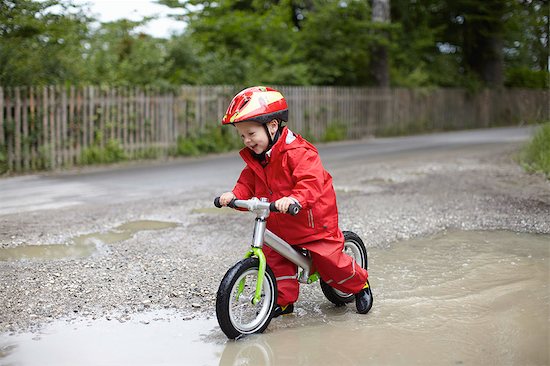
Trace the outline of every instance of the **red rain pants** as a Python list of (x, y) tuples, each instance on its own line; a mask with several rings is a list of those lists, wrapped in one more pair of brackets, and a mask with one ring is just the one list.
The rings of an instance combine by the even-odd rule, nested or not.
[[(368, 276), (367, 271), (358, 265), (353, 258), (342, 252), (344, 244), (344, 238), (342, 233), (337, 237), (326, 237), (320, 240), (296, 246), (309, 250), (313, 261), (313, 271), (318, 271), (322, 279), (336, 289), (348, 293), (357, 293), (363, 288)], [(282, 256), (266, 245), (263, 249), (267, 259), (267, 263), (272, 270), (276, 278), (277, 282), (278, 295), (277, 304), (284, 306), (297, 301), (299, 293), (299, 283), (297, 280), (297, 266)]]

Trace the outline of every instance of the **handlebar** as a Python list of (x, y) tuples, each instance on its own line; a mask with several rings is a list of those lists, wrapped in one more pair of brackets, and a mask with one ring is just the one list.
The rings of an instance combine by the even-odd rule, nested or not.
[[(275, 206), (275, 202), (264, 202), (259, 200), (257, 198), (249, 200), (239, 200), (235, 199), (231, 200), (227, 206), (233, 208), (245, 208), (251, 211), (258, 208), (268, 208), (270, 212), (280, 212)], [(294, 216), (298, 214), (301, 208), (300, 204), (291, 204), (288, 209), (287, 213)], [(214, 205), (219, 208), (223, 207), (220, 203), (220, 197), (216, 197), (214, 200)]]

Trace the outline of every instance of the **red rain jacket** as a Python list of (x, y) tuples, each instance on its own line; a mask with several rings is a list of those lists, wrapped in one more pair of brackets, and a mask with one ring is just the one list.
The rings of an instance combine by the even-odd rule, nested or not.
[(292, 133), (288, 128), (284, 127), (280, 137), (267, 156), (268, 164), (264, 167), (253, 157), (250, 150), (246, 147), (241, 150), (240, 154), (246, 164), (234, 188), (233, 192), (238, 199), (248, 199), (252, 197), (266, 197), (268, 201), (273, 202), (285, 196), (290, 196), (297, 199), (302, 208), (297, 217), (279, 213), (271, 213), (267, 221), (267, 228), (280, 237), (291, 244), (302, 244), (329, 237), (340, 237), (342, 234), (338, 226), (338, 216), (336, 196), (332, 183), (332, 177), (324, 168), (316, 148), (300, 136)]

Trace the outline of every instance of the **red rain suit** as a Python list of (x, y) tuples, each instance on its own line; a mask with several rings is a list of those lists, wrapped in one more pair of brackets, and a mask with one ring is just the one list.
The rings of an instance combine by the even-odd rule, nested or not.
[[(338, 290), (348, 293), (357, 293), (363, 288), (368, 276), (367, 271), (359, 266), (352, 258), (343, 253), (344, 237), (338, 226), (338, 216), (336, 198), (331, 176), (323, 167), (316, 148), (300, 136), (294, 134), (285, 127), (280, 137), (266, 157), (268, 162), (264, 167), (253, 157), (250, 150), (246, 147), (239, 152), (246, 164), (232, 192), (239, 199), (248, 199), (252, 197), (267, 197), (270, 202), (289, 196), (295, 198), (303, 208), (297, 216), (278, 213), (271, 213), (267, 221), (267, 228), (290, 244), (310, 250), (314, 266), (323, 280)], [(268, 247), (264, 246), (267, 262), (277, 279), (278, 293), (277, 303), (283, 306), (297, 301), (299, 292), (299, 284), (297, 280), (297, 266)]]

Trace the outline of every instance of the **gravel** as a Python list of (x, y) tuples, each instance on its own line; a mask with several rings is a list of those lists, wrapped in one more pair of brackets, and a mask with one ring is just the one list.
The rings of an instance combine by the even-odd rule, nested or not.
[[(215, 295), (218, 285), (226, 270), (244, 255), (253, 224), (252, 215), (227, 209), (214, 209), (211, 203), (218, 191), (205, 189), (194, 192), (167, 192), (166, 196), (109, 205), (82, 205), (69, 208), (0, 216), (0, 243), (3, 249), (20, 247), (24, 245), (71, 244), (79, 235), (90, 234), (99, 249), (89, 257), (46, 260), (31, 259), (0, 262), (0, 333), (36, 331), (49, 322), (60, 319), (105, 319), (123, 322), (130, 320), (135, 313), (165, 309), (176, 311), (184, 320), (213, 316), (215, 312)], [(428, 236), (444, 230), (507, 230), (518, 232), (550, 234), (550, 182), (540, 175), (528, 175), (514, 161), (517, 144), (500, 144), (456, 149), (443, 153), (417, 152), (366, 161), (358, 166), (339, 167), (331, 170), (338, 196), (341, 228), (358, 232), (368, 247), (382, 247), (411, 238)], [(106, 243), (100, 234), (116, 233), (118, 225), (142, 220), (151, 220), (176, 223), (175, 227), (156, 230), (136, 230), (125, 240)], [(302, 298), (310, 293), (302, 286)]]

